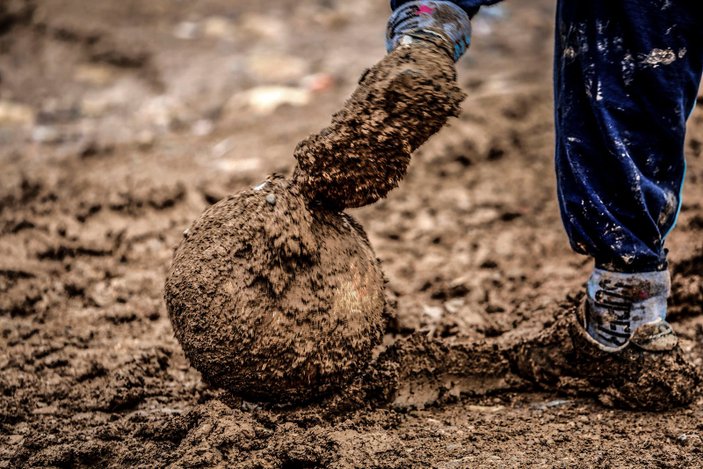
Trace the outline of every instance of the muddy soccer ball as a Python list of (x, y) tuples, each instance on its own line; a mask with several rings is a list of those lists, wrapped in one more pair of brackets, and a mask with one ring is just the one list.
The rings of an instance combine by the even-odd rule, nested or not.
[(370, 358), (372, 348), (379, 343), (382, 335), (384, 302), (382, 271), (362, 229), (349, 215), (324, 209), (309, 210), (303, 197), (283, 179), (271, 179), (256, 188), (223, 199), (205, 211), (186, 233), (176, 252), (166, 283), (166, 303), (176, 336), (191, 363), (209, 383), (250, 399), (290, 402), (305, 401), (345, 385)]

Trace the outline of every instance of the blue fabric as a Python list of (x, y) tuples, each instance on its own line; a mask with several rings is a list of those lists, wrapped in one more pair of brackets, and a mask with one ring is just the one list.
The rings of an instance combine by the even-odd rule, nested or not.
[[(469, 15), (471, 17), (476, 14), (481, 6), (486, 6), (494, 4), (499, 2), (503, 0), (448, 0), (455, 4), (456, 4), (466, 11)], [(390, 2), (392, 10), (394, 10), (404, 3), (412, 0), (391, 0)]]
[(597, 267), (619, 272), (642, 272), (666, 269), (665, 237), (675, 224), (681, 200), (680, 196), (685, 172), (684, 143), (686, 121), (695, 103), (703, 65), (703, 3), (699, 0), (559, 0), (557, 10), (554, 84), (555, 88), (556, 159), (558, 195), (563, 221), (572, 246), (577, 252), (595, 257)]
[(386, 35), (386, 48), (388, 52), (396, 48), (405, 36), (431, 42), (445, 49), (455, 62), (465, 53), (471, 43), (471, 23), (468, 14), (455, 3), (439, 0), (415, 0), (405, 3), (393, 11), (388, 21)]

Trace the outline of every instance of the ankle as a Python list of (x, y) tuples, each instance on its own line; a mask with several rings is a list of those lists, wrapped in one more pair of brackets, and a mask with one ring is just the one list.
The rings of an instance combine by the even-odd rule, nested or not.
[(606, 347), (618, 350), (626, 346), (636, 330), (644, 325), (664, 321), (666, 317), (667, 298), (670, 292), (670, 279), (668, 271), (662, 271), (631, 273), (614, 272), (596, 268), (588, 280), (586, 306), (586, 330), (592, 338)]

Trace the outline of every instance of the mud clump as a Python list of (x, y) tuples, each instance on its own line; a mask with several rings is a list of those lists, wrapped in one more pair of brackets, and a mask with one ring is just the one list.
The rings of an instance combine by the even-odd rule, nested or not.
[(648, 352), (631, 345), (617, 353), (603, 351), (594, 345), (579, 322), (580, 304), (565, 302), (543, 316), (495, 339), (450, 342), (417, 333), (397, 341), (382, 354), (379, 361), (396, 363), (397, 376), (395, 391), (390, 399), (395, 407), (421, 408), (454, 400), (460, 396), (480, 396), (522, 390), (547, 390), (568, 395), (595, 397), (605, 406), (635, 410), (662, 411), (691, 404), (700, 393), (701, 375), (679, 345), (669, 352)]
[(603, 351), (591, 343), (584, 328), (578, 323), (582, 320), (582, 304), (575, 304), (565, 307), (565, 311), (558, 315), (553, 324), (537, 334), (522, 338), (508, 353), (514, 371), (520, 376), (533, 382), (542, 388), (555, 390), (568, 394), (589, 395), (596, 396), (600, 402), (608, 406), (636, 410), (660, 411), (691, 404), (698, 394), (701, 377), (678, 344), (673, 350), (666, 352), (648, 352), (631, 345), (616, 353)]
[(417, 44), (396, 49), (363, 75), (356, 90), (340, 112), (334, 115), (330, 126), (300, 142), (294, 152), (298, 165), (293, 178), (310, 200), (317, 200), (328, 206), (343, 208), (360, 207), (377, 201), (398, 185), (406, 172), (412, 152), (443, 127), (450, 117), (458, 115), (461, 101), (466, 97), (456, 84), (456, 73), (453, 63), (445, 53), (434, 46)]
[(248, 398), (281, 402), (302, 402), (339, 389), (353, 380), (358, 371), (370, 364), (372, 349), (381, 342), (385, 303), (383, 274), (362, 227), (340, 209), (372, 203), (396, 186), (405, 173), (411, 152), (441, 128), (449, 117), (457, 114), (463, 96), (456, 84), (453, 64), (442, 51), (423, 45), (398, 48), (364, 75), (357, 90), (328, 128), (300, 143), (295, 154), (298, 164), (290, 181), (276, 177), (257, 187), (229, 197), (215, 204), (196, 220), (177, 249), (165, 286), (167, 309), (177, 337), (192, 365), (212, 384)]
[(692, 254), (689, 258), (684, 259), (673, 266), (672, 289), (671, 304), (669, 310), (669, 317), (694, 316), (699, 315), (703, 313), (703, 246), (699, 246)]
[(384, 306), (382, 271), (362, 229), (350, 216), (338, 212), (308, 210), (304, 199), (283, 179), (272, 179), (256, 188), (224, 199), (207, 210), (192, 226), (177, 250), (166, 285), (167, 306), (176, 335), (192, 365), (202, 373), (206, 381), (249, 398), (282, 401), (301, 401), (330, 391), (344, 384), (369, 360), (371, 351), (381, 338)]

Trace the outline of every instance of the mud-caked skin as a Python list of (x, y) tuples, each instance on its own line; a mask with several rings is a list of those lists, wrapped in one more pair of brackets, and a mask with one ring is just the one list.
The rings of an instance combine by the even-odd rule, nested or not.
[(544, 388), (572, 394), (594, 394), (603, 404), (626, 409), (658, 411), (690, 404), (698, 394), (701, 377), (678, 344), (667, 352), (653, 352), (644, 350), (631, 343), (618, 352), (606, 351), (588, 335), (583, 326), (584, 304), (573, 304), (549, 327), (536, 336), (524, 340), (510, 352), (515, 369), (518, 374)]

